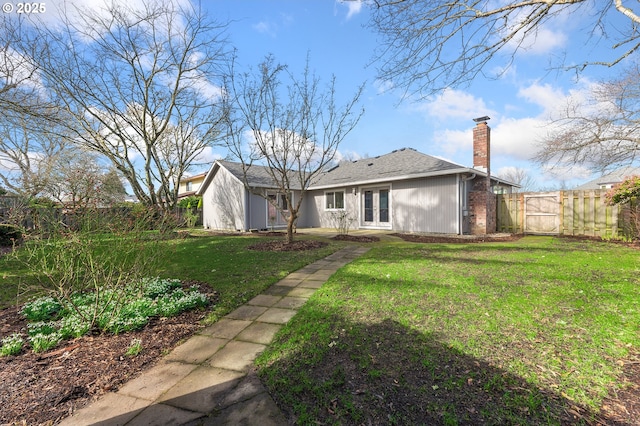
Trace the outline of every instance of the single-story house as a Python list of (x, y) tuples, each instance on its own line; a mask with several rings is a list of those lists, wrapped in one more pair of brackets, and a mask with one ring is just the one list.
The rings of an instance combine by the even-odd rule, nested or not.
[[(480, 121), (474, 129), (474, 167), (466, 167), (406, 148), (395, 150), (385, 155), (341, 163), (323, 173), (308, 187), (301, 206), (297, 227), (334, 227), (336, 214), (351, 219), (350, 229), (379, 229), (410, 232), (456, 234), (485, 234), (495, 232), (496, 192), (510, 192), (514, 184), (490, 176), (490, 129), (485, 121)], [(266, 229), (286, 226), (286, 221), (274, 206), (255, 192), (261, 192), (277, 203), (283, 203), (266, 169), (261, 166), (250, 166), (247, 177), (251, 191), (243, 185), (243, 171), (240, 163), (218, 160), (212, 166), (198, 192), (203, 198), (203, 223), (205, 228), (212, 229), (239, 230)], [(301, 188), (292, 188), (294, 198), (299, 197)]]
[(609, 189), (613, 188), (615, 185), (620, 183), (628, 177), (640, 175), (640, 167), (635, 167), (629, 166), (617, 169), (585, 183), (575, 188), (577, 190), (586, 190)]

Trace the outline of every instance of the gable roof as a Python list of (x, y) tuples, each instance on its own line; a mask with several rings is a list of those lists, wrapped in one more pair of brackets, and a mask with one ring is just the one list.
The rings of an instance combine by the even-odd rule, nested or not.
[(625, 178), (631, 176), (636, 175), (640, 175), (640, 167), (623, 167), (614, 171), (587, 182), (575, 188), (577, 190), (589, 190), (602, 189), (602, 186), (618, 183), (622, 182)]
[[(269, 167), (252, 164), (247, 170), (247, 182), (250, 187), (255, 188), (278, 188), (279, 186), (269, 172)], [(241, 163), (219, 160), (218, 162), (242, 182), (244, 181), (244, 173)], [(295, 190), (299, 190), (300, 186), (296, 180), (292, 178), (291, 181), (291, 185), (290, 189)]]
[[(467, 167), (418, 152), (412, 148), (403, 148), (384, 155), (339, 164), (320, 175), (310, 186), (309, 190), (346, 186), (360, 185), (444, 175), (461, 174), (475, 174), (481, 176), (488, 175), (485, 171)], [(266, 166), (252, 165), (247, 169), (247, 180), (250, 187), (257, 188), (279, 188), (270, 175)], [(243, 172), (241, 163), (222, 160), (216, 160), (197, 193), (202, 195), (217, 172), (217, 168), (223, 167), (231, 173), (239, 182), (243, 182)], [(519, 187), (519, 185), (492, 176), (492, 181), (512, 186)], [(291, 179), (292, 186), (290, 189), (297, 190), (301, 189), (296, 179)]]
[(483, 171), (472, 169), (425, 154), (419, 152), (411, 148), (402, 148), (380, 156), (342, 163), (324, 173), (311, 185), (311, 189), (318, 189), (343, 185), (353, 185), (421, 177), (462, 173), (477, 173), (481, 175), (487, 175)]

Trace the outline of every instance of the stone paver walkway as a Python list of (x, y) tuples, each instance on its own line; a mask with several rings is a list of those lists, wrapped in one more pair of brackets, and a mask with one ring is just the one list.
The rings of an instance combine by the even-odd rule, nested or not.
[(366, 252), (368, 248), (353, 245), (346, 247), (291, 274), (211, 326), (201, 331), (176, 348), (154, 367), (123, 386), (115, 393), (109, 393), (61, 422), (63, 426), (90, 425), (213, 425), (287, 425), (285, 418), (251, 369), (254, 360), (266, 347), (280, 328), (291, 319), (305, 302), (335, 271)]

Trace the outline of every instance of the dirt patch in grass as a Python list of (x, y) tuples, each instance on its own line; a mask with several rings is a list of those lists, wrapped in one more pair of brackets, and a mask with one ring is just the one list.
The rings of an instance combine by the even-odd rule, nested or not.
[(622, 381), (623, 385), (623, 389), (613, 394), (606, 398), (601, 408), (603, 416), (610, 420), (609, 424), (626, 425), (636, 425), (640, 424), (640, 353), (628, 358), (624, 364)]
[(364, 243), (378, 242), (380, 239), (374, 236), (360, 236), (344, 234), (340, 234), (330, 238), (333, 240), (340, 241), (344, 241)]
[(288, 243), (286, 241), (275, 240), (271, 241), (265, 241), (254, 244), (247, 247), (249, 250), (262, 251), (275, 251), (279, 252), (286, 251), (301, 251), (312, 250), (324, 247), (328, 245), (328, 243), (314, 240), (298, 240)]
[[(155, 318), (142, 330), (116, 335), (96, 334), (61, 343), (58, 347), (44, 353), (36, 354), (25, 348), (21, 354), (0, 358), (0, 424), (11, 424), (16, 423), (33, 425), (56, 423), (107, 392), (114, 391), (124, 384), (155, 364), (181, 341), (204, 327), (199, 323), (207, 314), (208, 310), (199, 310), (184, 313), (172, 318)], [(26, 323), (16, 307), (0, 310), (0, 335), (4, 337), (16, 332), (26, 335)], [(141, 339), (142, 351), (136, 356), (125, 355), (133, 339)], [(218, 297), (207, 284), (188, 282), (189, 286), (198, 284), (202, 293), (207, 293), (214, 304)]]

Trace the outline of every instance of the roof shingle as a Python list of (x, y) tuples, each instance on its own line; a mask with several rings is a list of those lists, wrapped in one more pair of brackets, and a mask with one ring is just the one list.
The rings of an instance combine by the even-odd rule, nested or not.
[(392, 179), (400, 177), (410, 177), (414, 175), (436, 174), (442, 172), (464, 169), (467, 167), (437, 158), (417, 151), (411, 148), (403, 148), (387, 154), (371, 158), (367, 158), (347, 163), (342, 163), (321, 175), (311, 186), (316, 187), (336, 186), (346, 184), (354, 184), (377, 179)]

